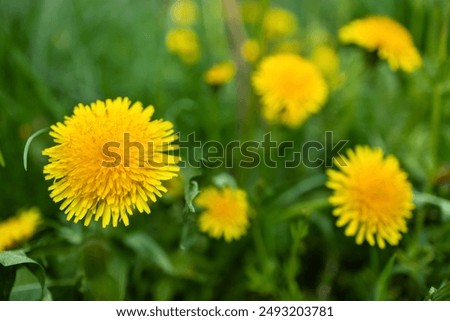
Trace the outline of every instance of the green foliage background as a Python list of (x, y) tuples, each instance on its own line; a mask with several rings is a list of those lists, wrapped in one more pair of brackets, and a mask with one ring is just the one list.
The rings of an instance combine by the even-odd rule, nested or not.
[[(198, 64), (188, 67), (164, 48), (165, 35), (171, 26), (168, 11), (171, 1), (126, 1), (0, 0), (0, 146), (2, 158), (0, 170), (0, 220), (13, 216), (18, 209), (38, 206), (46, 219), (38, 234), (21, 249), (0, 253), (0, 299), (115, 300), (403, 300), (448, 299), (450, 251), (450, 206), (449, 197), (450, 115), (449, 2), (444, 0), (370, 0), (260, 1), (265, 8), (280, 6), (294, 12), (300, 24), (298, 38), (306, 55), (317, 30), (326, 31), (337, 48), (346, 81), (331, 94), (322, 112), (310, 119), (300, 129), (270, 128), (276, 141), (292, 140), (299, 144), (309, 140), (324, 141), (324, 131), (333, 131), (335, 139), (349, 139), (349, 147), (360, 144), (382, 147), (386, 153), (397, 155), (414, 186), (416, 210), (400, 246), (380, 250), (366, 245), (358, 246), (337, 227), (326, 200), (330, 193), (324, 186), (325, 168), (268, 168), (262, 165), (254, 169), (184, 169), (185, 195), (166, 197), (155, 204), (151, 215), (133, 215), (128, 228), (103, 229), (94, 223), (88, 228), (68, 222), (49, 197), (42, 170), (46, 160), (40, 152), (53, 143), (48, 135), (41, 135), (32, 142), (28, 155), (28, 171), (23, 171), (22, 156), (24, 145), (31, 134), (69, 116), (76, 104), (124, 96), (156, 106), (156, 117), (171, 120), (181, 135), (195, 132), (200, 140), (218, 139), (224, 144), (235, 139), (261, 139), (267, 128), (255, 113), (242, 130), (236, 120), (238, 104), (235, 81), (215, 92), (204, 83), (201, 75), (211, 64), (232, 58), (220, 0), (199, 0), (200, 16), (195, 28), (200, 38), (203, 56)], [(340, 45), (337, 40), (337, 30), (350, 20), (372, 14), (387, 14), (409, 28), (424, 61), (424, 67), (411, 75), (390, 70), (385, 62), (374, 60), (360, 48)], [(248, 192), (255, 214), (246, 237), (231, 243), (211, 239), (197, 231), (195, 209), (190, 206), (197, 189), (231, 177)], [(250, 92), (251, 105), (257, 106), (259, 100)], [(258, 36), (260, 25), (246, 32)]]

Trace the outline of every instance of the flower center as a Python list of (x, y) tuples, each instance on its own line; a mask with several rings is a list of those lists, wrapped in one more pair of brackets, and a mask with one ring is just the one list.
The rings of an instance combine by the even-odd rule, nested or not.
[(377, 220), (382, 220), (394, 210), (395, 210), (396, 198), (395, 192), (389, 180), (382, 176), (377, 175), (376, 177), (365, 176), (361, 177), (353, 196), (354, 197), (356, 206), (362, 215), (363, 219), (370, 220), (379, 219)]

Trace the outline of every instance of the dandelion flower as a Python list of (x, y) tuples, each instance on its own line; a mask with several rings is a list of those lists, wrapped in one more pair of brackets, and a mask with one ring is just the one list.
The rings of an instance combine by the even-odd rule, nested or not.
[(338, 217), (336, 225), (341, 228), (346, 225), (345, 236), (356, 236), (356, 243), (361, 245), (365, 239), (372, 247), (377, 243), (380, 248), (384, 248), (386, 242), (393, 246), (398, 245), (403, 233), (407, 231), (406, 220), (412, 216), (413, 202), (412, 186), (407, 179), (407, 174), (400, 169), (398, 160), (392, 155), (384, 157), (382, 150), (378, 148), (373, 149), (367, 146), (357, 146), (355, 151), (350, 150), (347, 157), (342, 157), (337, 164), (340, 170), (328, 170), (327, 174), (329, 179), (326, 185), (334, 191), (329, 201), (335, 207), (333, 214)]
[(36, 208), (32, 208), (28, 210), (23, 210), (19, 211), (17, 216), (8, 219), (0, 223), (0, 251), (3, 251), (12, 248), (18, 244), (26, 241), (30, 239), (36, 232), (41, 218), (40, 211)]
[(210, 85), (215, 86), (219, 86), (228, 83), (234, 76), (236, 71), (233, 63), (228, 61), (223, 63), (217, 64), (213, 66), (205, 72), (204, 76), (204, 80)]
[(321, 74), (315, 66), (304, 58), (294, 54), (279, 54), (265, 58), (262, 62), (252, 77), (253, 84), (257, 92), (262, 96), (263, 111), (263, 117), (270, 123), (279, 123), (294, 128), (300, 126), (310, 115), (319, 111), (327, 98), (327, 86)]
[(196, 33), (193, 30), (185, 28), (177, 28), (169, 31), (166, 37), (166, 45), (168, 49), (171, 53), (176, 54), (184, 63), (189, 64), (195, 64), (199, 60), (200, 56), (200, 47), (198, 37)]
[(260, 47), (257, 41), (253, 39), (249, 39), (244, 42), (241, 47), (241, 54), (244, 59), (249, 63), (253, 63), (257, 61), (260, 55)]
[(274, 39), (289, 36), (295, 33), (297, 29), (297, 20), (295, 15), (291, 12), (287, 10), (280, 8), (270, 8), (264, 17), (263, 26), (265, 34), (268, 39)]
[(406, 28), (391, 18), (384, 16), (371, 16), (371, 17), (356, 20), (341, 28), (339, 32), (339, 37), (342, 42), (356, 44), (371, 51), (377, 50), (379, 57), (386, 60), (392, 70), (401, 69), (407, 72), (412, 72), (419, 68), (422, 64), (422, 60), (420, 55), (413, 42), (412, 36)]
[(136, 208), (140, 212), (150, 213), (149, 201), (156, 202), (156, 197), (160, 197), (167, 191), (161, 182), (176, 177), (179, 169), (176, 165), (178, 158), (167, 153), (177, 148), (171, 144), (175, 139), (172, 122), (161, 120), (149, 121), (154, 112), (153, 106), (143, 107), (140, 102), (131, 103), (128, 98), (118, 98), (114, 100), (96, 101), (89, 106), (80, 104), (75, 108), (72, 116), (65, 118), (64, 123), (59, 122), (51, 127), (50, 135), (54, 138), (56, 145), (44, 150), (43, 154), (49, 157), (49, 163), (44, 168), (45, 179), (53, 181), (49, 189), (51, 198), (56, 202), (62, 201), (60, 209), (66, 213), (68, 219), (77, 222), (84, 220), (84, 225), (88, 226), (93, 216), (96, 222), (102, 217), (102, 226), (106, 228), (111, 222), (115, 228), (120, 220), (126, 227), (129, 223), (129, 217)]
[(199, 217), (199, 226), (201, 231), (207, 233), (212, 237), (217, 239), (222, 237), (228, 242), (238, 239), (245, 234), (249, 223), (249, 207), (247, 199), (247, 195), (244, 190), (227, 187), (220, 189), (214, 187), (210, 187), (203, 190), (195, 200), (196, 205), (197, 205), (205, 210)]
[(198, 11), (197, 4), (192, 0), (176, 0), (172, 5), (170, 9), (170, 15), (173, 22), (179, 25), (188, 26), (194, 24), (197, 20)]

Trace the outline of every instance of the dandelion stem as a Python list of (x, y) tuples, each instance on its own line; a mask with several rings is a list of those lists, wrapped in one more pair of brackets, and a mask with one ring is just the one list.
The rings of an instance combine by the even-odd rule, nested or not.
[(221, 118), (220, 97), (219, 88), (217, 88), (218, 90), (213, 90), (212, 95), (211, 110), (210, 115), (210, 126), (208, 127), (210, 131), (210, 139), (213, 140), (220, 140), (221, 130)]
[[(432, 93), (431, 134), (430, 146), (433, 163), (433, 170), (435, 171), (438, 165), (438, 156), (440, 133), (441, 122), (442, 114), (442, 92), (440, 84), (436, 83), (434, 86)], [(437, 58), (439, 66), (443, 64), (446, 58), (447, 52), (447, 44), (449, 24), (450, 7), (448, 4), (442, 14), (442, 22), (439, 36), (438, 40), (437, 53)]]
[(424, 29), (424, 25), (425, 13), (424, 2), (421, 0), (417, 0), (419, 1), (413, 1), (412, 4), (412, 8), (413, 12), (411, 16), (411, 20), (410, 22), (411, 26), (411, 30), (415, 40), (419, 42), (419, 46), (421, 44), (423, 36)]
[(256, 252), (262, 268), (264, 268), (265, 264), (267, 264), (267, 252), (265, 247), (264, 240), (261, 229), (261, 223), (257, 218), (254, 222), (253, 228), (252, 230), (253, 238), (255, 245)]
[(269, 8), (270, 8), (271, 2), (270, 0), (262, 0), (261, 3), (262, 12), (261, 17), (260, 24), (258, 27), (259, 32), (258, 36), (258, 40), (260, 49), (261, 56), (265, 55), (266, 51), (266, 40), (264, 26), (264, 18)]
[(370, 252), (370, 265), (373, 273), (378, 274), (380, 269), (380, 262), (379, 255), (379, 251), (377, 247), (371, 247)]
[(223, 7), (228, 36), (234, 63), (236, 67), (236, 102), (237, 108), (236, 112), (238, 129), (242, 135), (243, 128), (245, 127), (248, 105), (249, 88), (248, 75), (249, 72), (247, 63), (244, 60), (240, 52), (240, 49), (246, 38), (244, 27), (242, 23), (238, 4), (236, 0), (222, 0)]

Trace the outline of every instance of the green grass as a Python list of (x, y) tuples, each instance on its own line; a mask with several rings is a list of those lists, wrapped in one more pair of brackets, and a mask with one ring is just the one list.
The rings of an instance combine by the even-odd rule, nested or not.
[[(248, 84), (247, 101), (250, 111), (243, 127), (238, 127), (239, 91), (236, 80), (215, 92), (204, 83), (201, 75), (211, 64), (232, 58), (220, 0), (199, 0), (200, 16), (194, 27), (200, 38), (202, 56), (197, 65), (185, 65), (165, 48), (165, 34), (173, 25), (168, 14), (171, 1), (64, 1), (0, 0), (0, 220), (13, 216), (19, 208), (39, 207), (45, 219), (38, 233), (20, 249), (19, 258), (8, 267), (0, 267), (1, 299), (110, 300), (401, 300), (448, 299), (450, 248), (450, 171), (450, 111), (449, 4), (445, 0), (359, 1), (343, 0), (289, 1), (263, 1), (266, 5), (287, 8), (297, 16), (300, 27), (295, 37), (302, 45), (302, 54), (309, 55), (315, 31), (326, 32), (339, 54), (341, 71), (345, 74), (345, 82), (331, 93), (323, 110), (297, 129), (269, 126), (260, 119), (259, 100)], [(331, 193), (325, 186), (325, 167), (268, 168), (262, 165), (255, 168), (183, 169), (183, 176), (198, 183), (200, 190), (227, 172), (248, 194), (255, 214), (246, 237), (231, 243), (212, 239), (197, 230), (198, 213), (187, 207), (196, 193), (186, 180), (186, 196), (161, 199), (153, 206), (151, 215), (137, 214), (131, 217), (129, 227), (103, 229), (97, 224), (86, 227), (65, 221), (65, 216), (51, 200), (42, 170), (48, 160), (40, 153), (53, 142), (46, 133), (33, 139), (27, 154), (28, 170), (24, 170), (22, 158), (26, 141), (32, 134), (68, 117), (76, 104), (124, 96), (156, 106), (156, 117), (171, 120), (182, 138), (194, 131), (200, 140), (217, 139), (225, 144), (232, 140), (253, 139), (259, 141), (269, 129), (276, 141), (291, 140), (300, 146), (307, 140), (324, 141), (325, 131), (332, 131), (336, 140), (347, 139), (349, 148), (359, 144), (382, 147), (384, 151), (397, 157), (414, 187), (416, 209), (399, 246), (380, 250), (365, 244), (358, 246), (337, 227), (326, 199)], [(387, 14), (409, 29), (424, 60), (424, 67), (412, 74), (391, 71), (385, 61), (375, 60), (361, 48), (339, 44), (337, 30), (350, 20), (371, 14)], [(245, 30), (253, 37), (261, 36), (261, 24)], [(0, 264), (12, 254), (0, 252)]]

